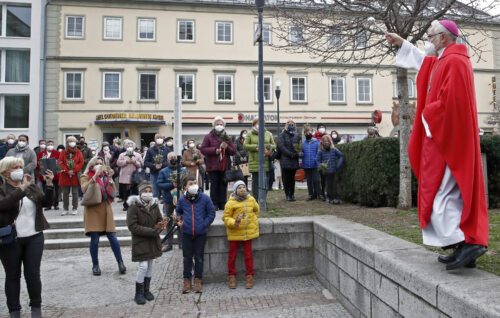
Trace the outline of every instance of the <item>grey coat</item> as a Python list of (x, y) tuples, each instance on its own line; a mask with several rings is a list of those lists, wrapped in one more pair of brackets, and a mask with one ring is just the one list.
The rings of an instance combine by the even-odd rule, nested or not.
[(37, 158), (36, 154), (32, 149), (27, 146), (25, 148), (21, 150), (16, 147), (11, 149), (7, 152), (6, 157), (13, 157), (22, 158), (24, 162), (24, 169), (23, 169), (25, 174), (30, 174), (34, 179), (34, 173), (35, 169), (37, 166)]

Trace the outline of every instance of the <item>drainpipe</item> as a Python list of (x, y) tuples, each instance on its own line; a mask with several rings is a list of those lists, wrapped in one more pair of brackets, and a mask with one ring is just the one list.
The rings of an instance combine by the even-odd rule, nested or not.
[(41, 22), (43, 27), (41, 28), (42, 32), (40, 39), (41, 51), (43, 55), (40, 61), (41, 78), (41, 82), (39, 86), (41, 91), (39, 104), (41, 111), (40, 116), (42, 125), (39, 129), (39, 137), (46, 138), (45, 133), (44, 135), (46, 123), (45, 112), (45, 91), (46, 69), (46, 57), (47, 55), (45, 41), (46, 43), (47, 22), (46, 24), (47, 18), (47, 14), (48, 6), (51, 0), (46, 0), (44, 7), (44, 12), (42, 16)]

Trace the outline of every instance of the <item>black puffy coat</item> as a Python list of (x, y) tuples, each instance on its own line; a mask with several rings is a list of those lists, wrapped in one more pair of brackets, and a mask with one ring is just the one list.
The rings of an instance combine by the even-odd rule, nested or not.
[(281, 169), (293, 170), (299, 168), (299, 153), (301, 145), (301, 137), (297, 134), (291, 134), (285, 130), (278, 136), (278, 147), (280, 159), (280, 163)]

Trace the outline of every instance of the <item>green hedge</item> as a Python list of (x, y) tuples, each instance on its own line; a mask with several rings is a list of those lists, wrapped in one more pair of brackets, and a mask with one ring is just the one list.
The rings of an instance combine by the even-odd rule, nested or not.
[[(345, 166), (336, 176), (338, 193), (343, 201), (359, 204), (370, 207), (389, 206), (397, 207), (399, 190), (399, 142), (397, 138), (380, 138), (365, 140), (348, 144), (337, 145), (344, 154), (345, 158)], [(500, 136), (486, 136), (481, 138), (482, 151), (487, 153), (489, 202), (490, 208), (500, 208)], [(412, 186), (413, 192), (413, 202), (416, 206), (417, 185), (414, 177)]]

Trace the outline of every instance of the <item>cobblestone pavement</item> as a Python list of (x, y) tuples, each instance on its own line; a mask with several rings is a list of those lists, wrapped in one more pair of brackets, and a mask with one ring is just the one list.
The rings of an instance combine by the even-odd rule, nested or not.
[[(131, 254), (130, 248), (123, 248), (122, 253), (128, 270), (125, 275), (120, 275), (110, 248), (101, 248), (99, 257), (102, 275), (98, 277), (92, 276), (90, 256), (87, 249), (46, 250), (42, 261), (43, 303), (44, 317), (64, 317), (81, 318), (102, 317), (165, 317), (169, 318), (182, 317), (249, 317), (350, 317), (347, 311), (333, 298), (324, 296), (322, 285), (312, 276), (304, 276), (292, 278), (259, 280), (257, 276), (255, 287), (249, 291), (244, 288), (243, 276), (239, 277), (239, 287), (235, 290), (229, 290), (225, 283), (205, 284), (203, 294), (192, 294), (182, 295), (180, 291), (182, 280), (182, 256), (180, 251), (176, 249), (155, 260), (152, 284), (152, 290), (156, 297), (154, 301), (142, 306), (134, 304), (136, 263), (130, 262)], [(29, 317), (28, 296), (23, 282), (21, 293), (21, 301), (23, 308), (23, 317)], [(8, 314), (3, 289), (0, 293), (0, 317), (6, 317)], [(3, 286), (4, 278), (4, 270), (0, 270), (0, 281)]]

